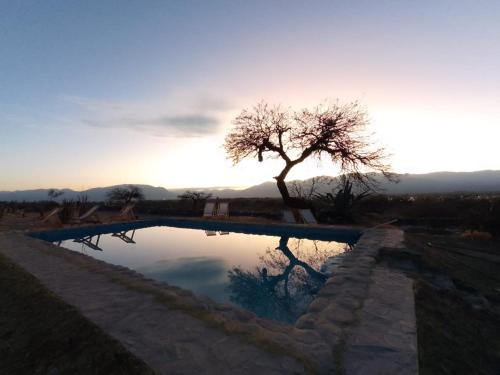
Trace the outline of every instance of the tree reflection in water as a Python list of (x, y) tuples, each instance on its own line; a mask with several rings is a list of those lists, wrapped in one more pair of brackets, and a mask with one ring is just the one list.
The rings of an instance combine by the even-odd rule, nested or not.
[(323, 285), (327, 277), (318, 271), (327, 258), (334, 256), (349, 250), (349, 246), (344, 244), (294, 239), (290, 241), (288, 237), (281, 237), (277, 249), (268, 248), (264, 255), (260, 257), (261, 266), (256, 268), (255, 272), (245, 271), (237, 267), (229, 271), (229, 277), (230, 283), (228, 287), (231, 301), (261, 316), (292, 323), (304, 312), (311, 301)]

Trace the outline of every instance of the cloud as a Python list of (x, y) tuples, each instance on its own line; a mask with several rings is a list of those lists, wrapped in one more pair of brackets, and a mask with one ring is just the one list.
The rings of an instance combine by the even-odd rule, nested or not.
[[(225, 113), (232, 108), (231, 104), (224, 99), (207, 95), (198, 95), (190, 99), (184, 98), (173, 100), (157, 102), (128, 102), (106, 101), (67, 95), (63, 99), (75, 106), (80, 110), (82, 117), (81, 122), (89, 126), (100, 128), (123, 128), (163, 137), (199, 137), (214, 134), (218, 132), (223, 122)], [(164, 102), (170, 102), (169, 108), (165, 108)]]
[(102, 119), (84, 119), (83, 122), (88, 125), (100, 128), (126, 128), (138, 131), (146, 132), (157, 136), (196, 137), (213, 134), (217, 132), (222, 122), (216, 115), (209, 115), (202, 113), (191, 113), (193, 114), (177, 115), (170, 116), (168, 115), (156, 118), (139, 118), (135, 117), (127, 118), (126, 117), (118, 119), (114, 118)]
[(197, 96), (194, 102), (194, 106), (197, 110), (202, 111), (206, 111), (210, 112), (217, 111), (215, 112), (222, 111), (222, 112), (231, 110), (234, 108), (234, 104), (226, 99), (219, 97), (212, 96), (207, 94), (201, 94)]

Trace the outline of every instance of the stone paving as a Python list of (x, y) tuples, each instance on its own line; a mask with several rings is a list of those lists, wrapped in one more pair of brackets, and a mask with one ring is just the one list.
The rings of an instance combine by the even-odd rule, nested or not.
[(384, 247), (396, 248), (403, 246), (404, 232), (395, 229), (377, 228), (365, 232), (351, 252), (329, 260), (321, 270), (331, 275), (306, 313), (292, 326), (260, 318), (251, 313), (226, 305), (217, 304), (176, 287), (150, 280), (127, 268), (116, 266), (12, 232), (0, 234), (0, 251), (37, 277), (46, 286), (78, 309), (88, 318), (160, 373), (179, 374), (204, 373), (243, 373), (284, 374), (288, 373), (405, 374), (418, 373), (415, 318), (412, 281), (401, 273), (377, 264), (378, 251)]
[(388, 269), (377, 265), (372, 274), (368, 295), (357, 315), (359, 323), (350, 330), (344, 355), (344, 367), (347, 374), (357, 375), (366, 374), (418, 374), (418, 366), (415, 317), (415, 310), (413, 294), (413, 281), (400, 272)]
[(335, 257), (326, 262), (322, 271), (328, 273), (330, 277), (316, 299), (311, 304), (307, 313), (296, 322), (297, 327), (316, 331), (333, 346), (335, 366), (338, 372), (349, 374), (418, 374), (418, 361), (415, 312), (413, 292), (413, 281), (398, 271), (388, 269), (376, 263), (378, 254), (381, 248), (403, 248), (404, 232), (397, 229), (386, 229), (366, 230), (353, 250), (340, 257)]

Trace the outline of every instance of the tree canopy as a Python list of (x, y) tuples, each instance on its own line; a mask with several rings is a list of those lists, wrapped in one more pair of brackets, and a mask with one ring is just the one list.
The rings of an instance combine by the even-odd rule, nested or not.
[(261, 162), (267, 157), (280, 158), (285, 161), (285, 166), (275, 178), (280, 192), (286, 204), (293, 207), (304, 205), (300, 200), (291, 198), (284, 180), (292, 168), (310, 157), (320, 160), (326, 157), (339, 166), (342, 173), (347, 174), (360, 181), (367, 182), (366, 172), (374, 171), (389, 175), (389, 167), (384, 163), (385, 153), (382, 148), (374, 148), (366, 132), (369, 122), (367, 112), (357, 103), (341, 104), (337, 103), (320, 105), (313, 108), (295, 111), (261, 102), (250, 110), (244, 110), (234, 119), (234, 126), (226, 137), (224, 146), (228, 157), (235, 165), (246, 158), (255, 157)]
[(187, 200), (198, 201), (210, 199), (212, 196), (212, 194), (199, 191), (195, 191), (187, 190), (182, 194), (178, 195), (178, 198), (182, 200)]
[(131, 202), (135, 200), (141, 200), (145, 198), (141, 188), (133, 185), (129, 185), (126, 187), (116, 187), (109, 191), (107, 195), (108, 200), (121, 202), (126, 204)]
[(52, 199), (55, 199), (64, 194), (64, 192), (63, 190), (59, 190), (55, 189), (51, 188), (53, 189), (49, 189), (47, 193), (48, 197)]

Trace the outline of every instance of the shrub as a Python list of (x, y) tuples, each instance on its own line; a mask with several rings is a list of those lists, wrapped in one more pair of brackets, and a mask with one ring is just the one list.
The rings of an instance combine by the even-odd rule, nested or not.
[(77, 206), (74, 200), (63, 200), (62, 205), (62, 210), (59, 215), (60, 219), (63, 224), (65, 224), (69, 223), (74, 216), (75, 216), (77, 208)]

